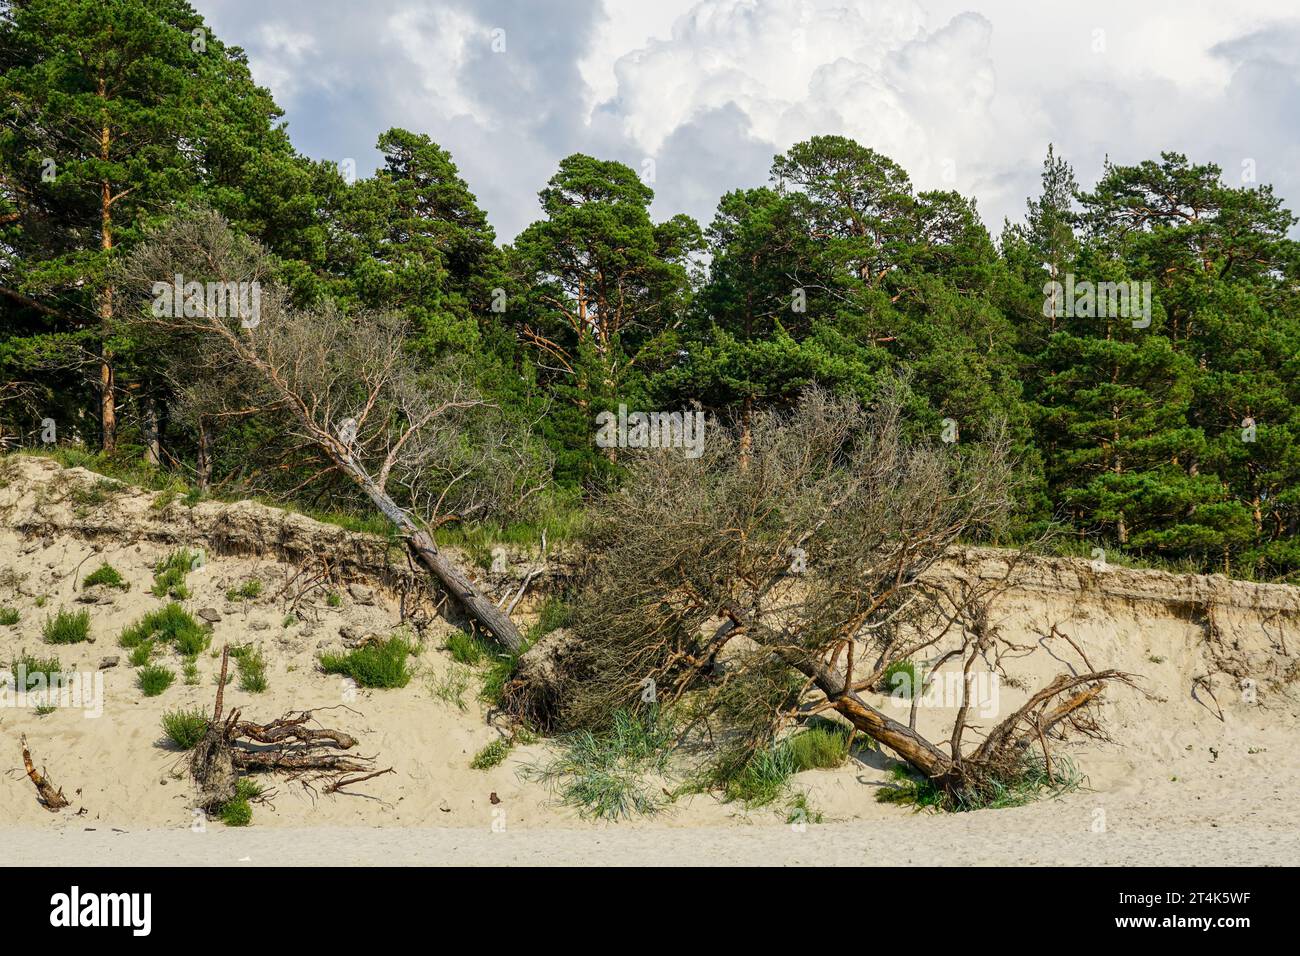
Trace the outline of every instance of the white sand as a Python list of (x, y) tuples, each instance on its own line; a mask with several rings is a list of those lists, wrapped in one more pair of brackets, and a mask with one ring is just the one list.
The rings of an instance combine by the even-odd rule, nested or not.
[[(360, 785), (357, 796), (311, 796), (293, 783), (276, 782), (273, 806), (256, 806), (253, 827), (235, 831), (212, 821), (195, 833), (182, 755), (160, 743), (160, 715), (179, 706), (211, 708), (216, 660), (204, 653), (199, 686), (184, 686), (175, 654), (162, 658), (179, 677), (159, 698), (143, 698), (116, 635), (162, 601), (150, 594), (152, 564), (173, 546), (137, 532), (149, 513), (147, 496), (117, 496), (79, 516), (47, 463), (25, 464), (0, 492), (0, 603), (18, 607), (22, 621), (0, 629), (0, 662), (25, 650), (104, 677), (103, 714), (93, 719), (70, 707), (39, 717), (31, 707), (0, 708), (0, 862), (19, 864), (587, 863), (596, 865), (704, 863), (1047, 864), (1300, 864), (1300, 739), (1291, 673), (1300, 641), (1294, 623), (1300, 592), (1148, 573), (1111, 571), (1093, 591), (1059, 577), (1060, 563), (1015, 591), (998, 607), (1007, 636), (1038, 649), (1010, 665), (1014, 675), (1036, 686), (1067, 666), (1040, 640), (1054, 622), (1078, 641), (1094, 663), (1140, 673), (1150, 698), (1124, 688), (1111, 693), (1105, 716), (1115, 743), (1078, 745), (1066, 751), (1087, 777), (1084, 789), (1058, 800), (1013, 809), (939, 816), (876, 803), (872, 795), (888, 778), (890, 759), (865, 751), (839, 770), (807, 772), (794, 782), (826, 820), (798, 831), (785, 824), (785, 808), (745, 811), (704, 795), (681, 801), (659, 817), (614, 825), (586, 822), (517, 770), (545, 752), (545, 743), (515, 749), (503, 765), (485, 772), (468, 768), (474, 752), (501, 734), (469, 689), (462, 711), (434, 693), (454, 665), (439, 647), (446, 624), (431, 626), (412, 684), (400, 690), (347, 692), (341, 679), (321, 674), (314, 663), (322, 647), (337, 646), (340, 625), (387, 633), (400, 618), (393, 597), (381, 592), (374, 607), (345, 596), (342, 608), (317, 607), (318, 621), (283, 627), (284, 607), (272, 598), (294, 569), (269, 557), (212, 557), (190, 577), (189, 609), (217, 608), (214, 644), (254, 641), (269, 660), (270, 690), (257, 695), (230, 688), (226, 701), (257, 721), (294, 709), (348, 704), (328, 718), (396, 773)], [(130, 581), (131, 589), (91, 608), (93, 643), (55, 648), (41, 643), (41, 622), (60, 607), (77, 608), (78, 580), (106, 559)], [(41, 808), (20, 764), (19, 734), (73, 804), (57, 815)], [(1220, 605), (1216, 643), (1186, 602), (1208, 588)], [(262, 597), (245, 605), (226, 602), (225, 591), (254, 575), (265, 583)], [(919, 729), (938, 733), (952, 710), (923, 707)], [(1208, 673), (1224, 717), (1204, 692), (1193, 698), (1192, 678)], [(1023, 699), (1021, 692), (1003, 685), (994, 721)], [(92, 539), (71, 531), (93, 523), (129, 530)], [(1242, 673), (1258, 680), (1254, 698), (1238, 689)], [(98, 672), (101, 657), (119, 656), (118, 666)]]

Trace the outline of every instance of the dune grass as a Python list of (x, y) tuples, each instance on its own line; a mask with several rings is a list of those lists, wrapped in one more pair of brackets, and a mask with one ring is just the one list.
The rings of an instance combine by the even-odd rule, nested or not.
[(43, 626), (43, 636), (46, 643), (66, 645), (85, 642), (89, 638), (90, 628), (89, 611), (84, 609), (75, 612), (62, 609), (52, 618), (48, 618)]
[(188, 751), (197, 745), (207, 731), (209, 720), (205, 713), (198, 709), (178, 709), (163, 713), (161, 724), (165, 737), (180, 749)]
[(345, 675), (353, 679), (358, 685), (369, 688), (399, 688), (408, 685), (412, 675), (407, 659), (418, 650), (415, 645), (399, 635), (393, 635), (384, 641), (369, 644), (345, 653), (325, 653), (320, 656), (320, 666), (325, 673)]

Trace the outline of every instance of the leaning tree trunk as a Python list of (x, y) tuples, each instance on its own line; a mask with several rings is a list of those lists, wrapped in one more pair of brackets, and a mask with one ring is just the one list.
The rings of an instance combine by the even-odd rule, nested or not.
[(436, 576), (447, 591), (459, 601), (469, 616), (503, 646), (513, 653), (521, 652), (523, 645), (521, 635), (511, 619), (483, 594), (443, 555), (430, 535), (416, 525), (407, 513), (350, 457), (340, 457), (332, 447), (326, 449), (340, 469), (358, 484), (375, 505), (405, 536), (408, 548), (418, 561)]

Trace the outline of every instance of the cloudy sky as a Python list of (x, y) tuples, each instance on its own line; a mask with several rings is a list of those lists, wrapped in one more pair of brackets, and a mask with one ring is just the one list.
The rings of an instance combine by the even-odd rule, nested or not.
[(537, 216), (536, 195), (563, 156), (579, 151), (628, 162), (654, 184), (657, 216), (686, 211), (706, 223), (725, 190), (765, 183), (773, 154), (819, 132), (845, 134), (896, 159), (922, 188), (954, 188), (977, 198), (986, 223), (997, 233), (1004, 217), (1020, 218), (1050, 141), (1073, 163), (1081, 184), (1093, 183), (1105, 157), (1129, 164), (1170, 149), (1222, 165), (1229, 182), (1270, 182), (1293, 207), (1300, 207), (1300, 5), (1294, 0), (1095, 0), (1066, 6), (1035, 0), (305, 0), (193, 0), (223, 40), (247, 50), (254, 74), (284, 109), (297, 148), (315, 158), (354, 159), (362, 176), (376, 166), (375, 139), (391, 125), (422, 132), (448, 148), (504, 241)]

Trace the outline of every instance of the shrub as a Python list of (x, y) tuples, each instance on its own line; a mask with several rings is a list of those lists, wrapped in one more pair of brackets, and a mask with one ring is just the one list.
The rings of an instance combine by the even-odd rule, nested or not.
[(265, 691), (269, 685), (266, 673), (266, 662), (261, 650), (250, 645), (246, 645), (232, 650), (232, 655), (235, 659), (240, 681), (239, 685), (240, 689), (248, 692), (259, 693)]
[(400, 636), (394, 635), (385, 641), (368, 644), (343, 654), (323, 654), (320, 659), (321, 666), (325, 673), (346, 675), (352, 678), (358, 685), (371, 688), (394, 688), (406, 686), (412, 676), (406, 659), (417, 650), (415, 646)]
[(476, 754), (470, 764), (471, 769), (485, 770), (496, 766), (503, 762), (507, 756), (511, 748), (510, 742), (504, 739), (498, 739), (486, 745)]
[(262, 796), (264, 792), (262, 787), (248, 778), (241, 778), (236, 782), (235, 795), (232, 799), (219, 807), (217, 816), (228, 826), (236, 827), (250, 825), (252, 818), (252, 802)]
[(198, 685), (200, 681), (196, 660), (191, 659), (184, 661), (182, 674), (183, 672), (184, 683), (191, 686)]
[(147, 665), (140, 668), (137, 674), (137, 683), (145, 697), (159, 696), (175, 681), (175, 673), (166, 667), (155, 665)]
[(128, 660), (131, 665), (137, 667), (141, 667), (148, 664), (153, 654), (155, 646), (153, 640), (146, 640), (134, 646), (128, 656)]
[(19, 623), (20, 615), (16, 608), (8, 606), (0, 606), (0, 625), (9, 626)]
[(12, 661), (9, 669), (15, 688), (19, 690), (27, 690), (40, 683), (48, 687), (61, 672), (61, 664), (57, 657), (44, 659), (25, 653)]
[(47, 619), (43, 628), (43, 635), (46, 642), (53, 644), (74, 644), (86, 641), (89, 636), (89, 610), (74, 611), (60, 610), (54, 618)]
[(187, 575), (200, 557), (199, 553), (182, 548), (173, 552), (155, 565), (154, 574), (155, 582), (151, 592), (158, 597), (171, 597), (178, 600), (188, 597), (190, 593), (184, 583)]
[(243, 583), (240, 587), (228, 590), (226, 594), (226, 599), (235, 602), (256, 599), (262, 592), (263, 586), (261, 581), (255, 578), (251, 578)]
[(797, 770), (793, 756), (787, 748), (778, 745), (757, 752), (746, 762), (737, 775), (723, 782), (724, 800), (741, 800), (747, 807), (760, 807), (771, 803), (785, 791), (790, 778)]
[(206, 649), (210, 642), (210, 631), (202, 625), (179, 604), (173, 602), (157, 610), (150, 612), (134, 624), (124, 630), (118, 640), (122, 647), (131, 648), (149, 640), (172, 645), (184, 656), (194, 656)]
[(83, 588), (89, 588), (94, 586), (101, 585), (125, 590), (129, 589), (129, 586), (114, 567), (107, 563), (102, 563), (98, 568), (83, 579)]
[(205, 736), (209, 723), (208, 717), (200, 710), (178, 709), (164, 713), (161, 723), (165, 735), (174, 744), (182, 750), (191, 750)]

